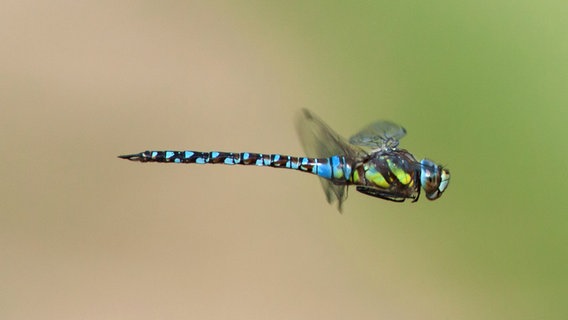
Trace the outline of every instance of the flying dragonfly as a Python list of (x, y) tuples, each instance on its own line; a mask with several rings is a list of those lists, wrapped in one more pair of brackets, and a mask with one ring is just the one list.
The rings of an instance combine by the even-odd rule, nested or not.
[(398, 147), (400, 139), (406, 135), (406, 130), (397, 124), (387, 121), (376, 121), (354, 135), (347, 141), (339, 135), (308, 109), (303, 109), (296, 122), (296, 126), (307, 157), (301, 157), (278, 154), (267, 154), (246, 152), (194, 151), (146, 151), (139, 153), (119, 156), (119, 158), (142, 162), (152, 162), (198, 164), (251, 165), (290, 169), (319, 176), (328, 202), (332, 204), (337, 200), (339, 212), (347, 198), (347, 186), (354, 185), (358, 191), (367, 195), (395, 202), (403, 202), (409, 198), (415, 203), (419, 198), (422, 187), (428, 200), (438, 199), (448, 187), (450, 176), (449, 170), (427, 159), (417, 160), (411, 153)]

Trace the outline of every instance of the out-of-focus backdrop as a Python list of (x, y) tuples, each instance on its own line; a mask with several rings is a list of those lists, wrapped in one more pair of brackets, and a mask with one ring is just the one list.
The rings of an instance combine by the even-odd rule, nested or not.
[[(372, 1), (331, 5), (328, 1), (228, 1), (5, 1), (0, 12), (0, 148), (3, 154), (0, 166), (0, 319), (565, 319), (568, 315), (568, 171), (566, 163), (568, 107), (568, 5), (561, 1), (416, 1), (412, 2)], [(292, 121), (300, 108), (309, 108), (346, 137), (376, 119), (391, 119), (409, 130), (401, 145), (420, 158), (428, 157), (449, 167), (453, 176), (447, 192), (436, 202), (391, 203), (351, 192), (342, 214), (327, 204), (317, 178), (292, 171), (250, 167), (142, 164), (117, 159), (116, 155), (152, 149), (247, 151), (303, 155)]]

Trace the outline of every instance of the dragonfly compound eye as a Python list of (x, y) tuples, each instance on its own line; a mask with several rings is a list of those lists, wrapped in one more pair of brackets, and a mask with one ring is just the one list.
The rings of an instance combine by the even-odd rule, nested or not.
[(447, 187), (449, 182), (450, 176), (449, 170), (448, 170), (437, 165), (433, 162), (424, 158), (421, 162), (421, 184), (426, 194), (426, 197), (430, 200), (434, 200), (440, 197)]

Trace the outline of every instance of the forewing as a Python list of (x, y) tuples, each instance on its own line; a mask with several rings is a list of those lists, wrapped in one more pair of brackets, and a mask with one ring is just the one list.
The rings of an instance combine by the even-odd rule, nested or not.
[(406, 135), (406, 130), (401, 126), (388, 121), (377, 121), (366, 127), (349, 139), (350, 144), (368, 147), (375, 149), (382, 148), (393, 148), (397, 146), (400, 139)]

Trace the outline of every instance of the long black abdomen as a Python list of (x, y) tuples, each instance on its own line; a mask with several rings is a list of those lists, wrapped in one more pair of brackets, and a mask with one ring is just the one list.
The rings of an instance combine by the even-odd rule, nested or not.
[(344, 157), (338, 156), (334, 156), (327, 158), (317, 158), (299, 157), (277, 154), (265, 154), (245, 152), (240, 153), (211, 151), (212, 152), (186, 151), (145, 151), (141, 153), (119, 156), (120, 158), (142, 162), (150, 162), (200, 164), (220, 164), (233, 165), (237, 164), (244, 165), (269, 166), (269, 167), (293, 169), (314, 174), (333, 181), (340, 184), (345, 184), (349, 182), (351, 175), (351, 166), (347, 164)]

